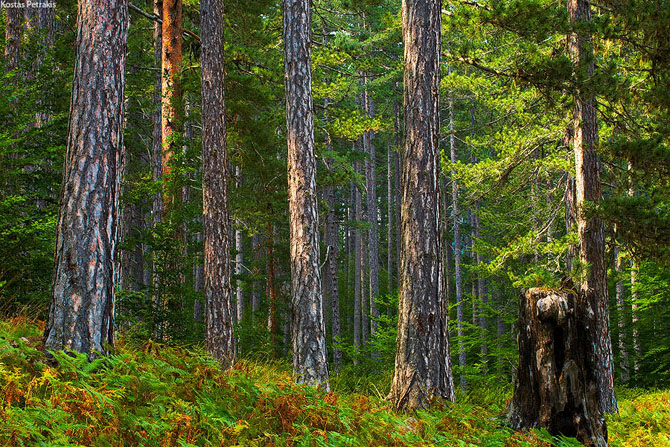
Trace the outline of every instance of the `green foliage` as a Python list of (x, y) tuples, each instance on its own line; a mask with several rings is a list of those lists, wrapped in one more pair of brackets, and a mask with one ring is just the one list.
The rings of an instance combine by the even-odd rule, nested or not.
[[(456, 404), (437, 404), (427, 411), (405, 414), (392, 411), (382, 395), (368, 395), (357, 390), (326, 393), (293, 383), (287, 364), (241, 361), (231, 372), (221, 372), (217, 363), (200, 352), (149, 342), (138, 345), (121, 340), (112, 355), (88, 363), (86, 356), (57, 353), (49, 361), (40, 350), (41, 328), (22, 318), (0, 322), (0, 444), (19, 446), (114, 446), (131, 445), (154, 446), (237, 446), (444, 446), (577, 446), (576, 441), (565, 438), (553, 438), (547, 432), (513, 433), (499, 425), (497, 417), (503, 411), (510, 388), (491, 387), (474, 389), (467, 395), (460, 393)], [(610, 419), (610, 439), (613, 446), (668, 445), (667, 425), (670, 417), (670, 395), (666, 392), (643, 393), (639, 390), (621, 390), (621, 415)]]

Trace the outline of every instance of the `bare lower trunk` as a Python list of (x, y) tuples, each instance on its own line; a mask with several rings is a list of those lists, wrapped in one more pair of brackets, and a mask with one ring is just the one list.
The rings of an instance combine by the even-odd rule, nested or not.
[(309, 0), (285, 0), (283, 10), (287, 133), (288, 151), (288, 171), (292, 292), (291, 304), (292, 316), (292, 341), (293, 371), (298, 382), (317, 385), (329, 391), (329, 383), (324, 320), (322, 310), (322, 298), (319, 259), (318, 210), (316, 195), (316, 161), (314, 153), (314, 141), (311, 63), (311, 5)]
[(393, 200), (392, 177), (392, 162), (393, 146), (389, 140), (387, 152), (387, 294), (391, 294), (393, 287)]
[(637, 285), (638, 281), (637, 277), (639, 270), (639, 265), (634, 260), (631, 270), (631, 294), (632, 326), (633, 331), (632, 332), (634, 355), (634, 371), (636, 375), (639, 370), (639, 361), (641, 354), (641, 346), (639, 330), (638, 296)]
[[(353, 305), (354, 345), (354, 349), (360, 349), (361, 345), (361, 320), (362, 286), (361, 281), (362, 263), (362, 236), (359, 228), (356, 228), (354, 238), (354, 307)], [(354, 195), (354, 219), (359, 223), (362, 215), (360, 193), (356, 187), (352, 185), (352, 191)], [(358, 162), (354, 162), (354, 170), (358, 172)], [(355, 358), (353, 363), (357, 364), (358, 360)]]
[[(243, 272), (244, 255), (243, 252), (243, 236), (241, 228), (242, 223), (237, 220), (235, 231), (235, 248), (236, 252), (235, 263), (236, 287), (236, 319), (238, 323), (242, 322), (244, 315), (244, 310), (245, 306), (242, 282), (240, 278)], [(241, 170), (238, 165), (236, 168), (236, 186), (239, 190), (242, 181), (241, 174)]]
[(414, 409), (427, 407), (433, 398), (454, 400), (454, 393), (449, 348), (443, 263), (441, 254), (442, 242), (441, 232), (439, 124), (439, 100), (441, 17), (441, 2), (433, 0), (404, 0), (402, 6), (404, 53), (404, 70), (405, 138), (402, 157), (401, 266), (398, 324), (398, 337), (393, 381), (389, 398), (397, 409)]
[(69, 127), (61, 196), (61, 206), (57, 223), (57, 233), (52, 296), (45, 336), (45, 350), (69, 350), (88, 353), (91, 358), (96, 353), (105, 354), (114, 340), (114, 306), (115, 302), (117, 234), (121, 160), (123, 141), (125, 67), (128, 18), (127, 3), (123, 1), (99, 3), (83, 0), (79, 2), (76, 41), (76, 54), (70, 106)]
[[(201, 52), (203, 149), (203, 219), (204, 241), (205, 306), (206, 348), (221, 364), (224, 369), (230, 368), (235, 360), (235, 339), (233, 333), (234, 310), (232, 304), (230, 256), (230, 222), (228, 210), (228, 167), (226, 137), (224, 88), (224, 44), (223, 29), (220, 25), (224, 22), (224, 11), (223, 0), (201, 0), (201, 20), (202, 48)], [(166, 16), (164, 23), (172, 19)], [(164, 0), (169, 1), (181, 2), (179, 0)]]

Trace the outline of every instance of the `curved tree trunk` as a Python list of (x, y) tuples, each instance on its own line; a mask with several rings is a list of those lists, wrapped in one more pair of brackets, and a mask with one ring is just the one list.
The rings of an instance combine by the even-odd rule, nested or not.
[(414, 409), (427, 407), (433, 398), (454, 400), (454, 391), (449, 350), (440, 225), (439, 83), (440, 75), (441, 7), (440, 0), (404, 0), (402, 6), (404, 53), (404, 74), (405, 134), (402, 161), (402, 208), (401, 212), (402, 238), (398, 336), (393, 383), (389, 397), (397, 409)]
[(590, 304), (584, 295), (576, 296), (572, 291), (555, 291), (537, 288), (528, 290), (520, 298), (518, 326), (519, 360), (513, 398), (508, 408), (507, 421), (513, 429), (543, 428), (555, 435), (575, 437), (582, 442), (599, 447), (607, 446), (607, 427), (601, 410), (597, 376), (594, 370), (597, 360), (589, 344), (590, 330), (594, 316), (590, 309)]
[(293, 369), (297, 382), (318, 385), (329, 391), (329, 378), (326, 348), (325, 327), (322, 308), (322, 296), (319, 260), (318, 210), (316, 192), (316, 161), (314, 153), (314, 135), (311, 62), (311, 0), (284, 0), (283, 29), (285, 64), (286, 111), (288, 154), (288, 171), (290, 231), (290, 249), (292, 284), (291, 308), (292, 312), (292, 329)]
[(202, 42), (201, 65), (202, 87), (203, 207), (204, 252), (206, 348), (222, 365), (224, 369), (231, 367), (235, 360), (235, 341), (233, 333), (234, 311), (232, 301), (230, 254), (230, 225), (228, 209), (228, 180), (229, 176), (227, 154), (224, 91), (224, 38), (223, 34), (224, 12), (223, 0), (201, 0), (201, 26)]
[(123, 141), (125, 66), (128, 25), (127, 1), (123, 0), (101, 3), (82, 0), (79, 4), (77, 26), (76, 53), (70, 110), (68, 138), (57, 232), (53, 292), (45, 335), (45, 348), (49, 350), (69, 350), (88, 353), (91, 358), (97, 353), (104, 354), (113, 342), (116, 271), (117, 234), (121, 160)]

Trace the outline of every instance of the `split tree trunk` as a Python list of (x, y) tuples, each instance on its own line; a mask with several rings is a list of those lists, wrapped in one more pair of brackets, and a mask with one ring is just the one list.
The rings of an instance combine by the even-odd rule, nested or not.
[(117, 237), (121, 158), (123, 146), (124, 99), (126, 48), (128, 25), (127, 1), (123, 0), (103, 3), (80, 0), (78, 11), (75, 66), (70, 107), (70, 117), (60, 210), (58, 217), (53, 292), (45, 335), (45, 348), (49, 350), (68, 350), (88, 353), (90, 358), (98, 353), (105, 354), (114, 340), (114, 306), (115, 302)]
[(404, 65), (405, 137), (402, 160), (402, 223), (401, 264), (398, 335), (393, 383), (389, 397), (397, 409), (411, 409), (426, 408), (434, 398), (454, 400), (454, 391), (449, 350), (440, 225), (439, 83), (440, 75), (441, 0), (403, 0), (402, 5)]
[[(579, 91), (575, 98), (573, 126), (573, 144), (575, 160), (575, 200), (579, 238), (579, 254), (581, 263), (587, 266), (587, 272), (580, 285), (582, 293), (586, 296), (596, 317), (590, 329), (589, 341), (595, 351), (598, 362), (594, 365), (599, 388), (602, 410), (608, 413), (617, 412), (618, 408), (614, 388), (613, 356), (610, 332), (607, 281), (607, 269), (605, 259), (605, 243), (603, 223), (598, 217), (585, 215), (585, 207), (589, 204), (597, 204), (602, 199), (600, 173), (600, 165), (596, 151), (598, 140), (598, 129), (595, 103), (595, 99), (590, 92)], [(568, 40), (569, 51), (576, 70), (586, 70), (587, 76), (592, 77), (594, 72), (593, 50), (590, 35), (573, 33)], [(590, 6), (586, 0), (568, 0), (568, 9), (571, 25), (582, 26), (590, 21)]]
[(311, 0), (284, 0), (283, 27), (285, 66), (286, 110), (288, 155), (288, 171), (290, 231), (290, 250), (292, 285), (291, 307), (292, 313), (292, 341), (293, 371), (298, 382), (316, 385), (329, 391), (329, 378), (326, 348), (325, 326), (322, 309), (322, 296), (319, 259), (318, 207), (316, 193), (316, 161), (314, 153), (314, 135), (311, 60)]
[(535, 288), (522, 294), (519, 304), (518, 334), (519, 358), (513, 398), (508, 408), (507, 419), (510, 426), (514, 429), (544, 428), (553, 434), (575, 437), (582, 442), (599, 447), (607, 447), (607, 428), (600, 405), (598, 381), (595, 369), (597, 360), (590, 346), (590, 327), (594, 323), (589, 301), (582, 295), (578, 297), (571, 291), (557, 291)]
[[(223, 0), (201, 0), (201, 66), (202, 86), (203, 208), (205, 299), (205, 312), (206, 348), (221, 364), (224, 369), (230, 368), (235, 360), (235, 340), (233, 332), (234, 311), (232, 301), (230, 254), (230, 224), (228, 208), (228, 180), (229, 176), (227, 154), (224, 91), (224, 38), (223, 34), (224, 12)], [(172, 19), (166, 15), (163, 23)], [(180, 5), (180, 0), (173, 1)]]

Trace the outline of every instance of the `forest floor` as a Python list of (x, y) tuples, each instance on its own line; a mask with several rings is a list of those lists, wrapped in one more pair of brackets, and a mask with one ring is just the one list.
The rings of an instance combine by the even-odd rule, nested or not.
[[(554, 438), (544, 432), (515, 433), (501, 426), (499, 417), (509, 396), (509, 389), (478, 389), (459, 394), (456, 404), (436, 405), (428, 411), (405, 414), (394, 412), (378, 391), (374, 396), (349, 392), (326, 393), (292, 383), (287, 364), (240, 361), (233, 371), (223, 374), (203, 352), (169, 347), (151, 342), (140, 345), (119, 339), (113, 355), (89, 363), (84, 356), (72, 357), (58, 353), (53, 361), (47, 361), (40, 348), (42, 324), (15, 318), (0, 323), (0, 445), (23, 446), (308, 446), (569, 446), (581, 445), (572, 439)], [(670, 390), (619, 389), (620, 415), (608, 417), (610, 446), (670, 446)], [(338, 391), (338, 381), (333, 379), (333, 387)]]

